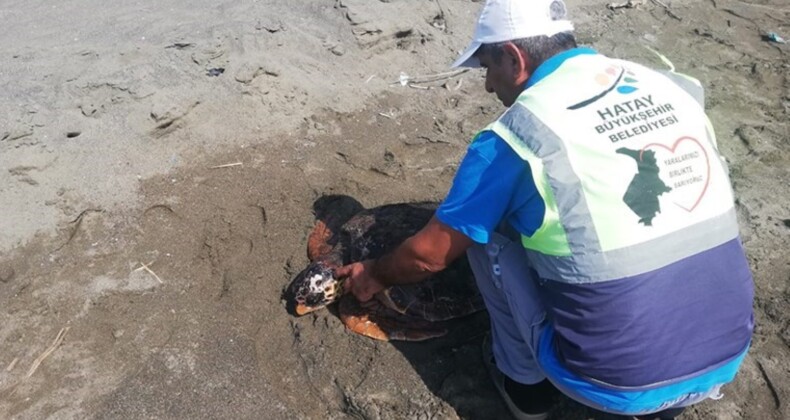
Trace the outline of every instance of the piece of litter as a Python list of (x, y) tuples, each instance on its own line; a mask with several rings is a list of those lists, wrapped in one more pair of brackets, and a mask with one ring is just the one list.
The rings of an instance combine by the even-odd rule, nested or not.
[(766, 40), (772, 42), (783, 44), (787, 43), (788, 42), (776, 33), (774, 32), (769, 32), (765, 37)]
[(447, 80), (465, 73), (470, 70), (466, 68), (463, 69), (428, 75), (411, 77), (402, 72), (398, 81), (392, 82), (391, 85), (399, 84), (402, 86), (407, 86), (414, 87), (413, 84), (419, 84), (439, 82)]
[(407, 85), (409, 81), (409, 77), (406, 73), (402, 72), (401, 72), (399, 76), (399, 82), (401, 86), (405, 86)]
[(224, 73), (225, 69), (223, 68), (212, 68), (207, 70), (207, 75), (210, 76), (216, 77)]
[(214, 166), (209, 169), (212, 169), (224, 168), (238, 166), (243, 166), (243, 162), (234, 162), (236, 163), (232, 163)]

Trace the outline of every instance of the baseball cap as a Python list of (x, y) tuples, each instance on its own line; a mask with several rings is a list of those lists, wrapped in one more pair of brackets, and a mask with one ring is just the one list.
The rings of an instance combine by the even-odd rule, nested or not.
[(481, 45), (543, 35), (552, 36), (558, 33), (573, 30), (573, 24), (566, 18), (566, 8), (563, 0), (487, 0), (479, 16), (472, 42), (460, 57), (452, 64), (452, 68), (461, 67), (480, 67), (479, 60), (473, 56)]

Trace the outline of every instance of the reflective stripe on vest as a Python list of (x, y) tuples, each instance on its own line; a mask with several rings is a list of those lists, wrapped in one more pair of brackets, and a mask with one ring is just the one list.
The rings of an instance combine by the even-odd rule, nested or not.
[[(543, 278), (570, 283), (588, 283), (623, 278), (651, 271), (724, 243), (738, 236), (731, 189), (724, 164), (718, 155), (712, 130), (702, 107), (702, 92), (695, 80), (684, 76), (678, 79), (629, 62), (610, 59), (599, 55), (584, 55), (568, 59), (556, 71), (522, 93), (515, 104), (488, 128), (503, 138), (520, 157), (529, 163), (537, 189), (547, 206), (543, 223), (531, 237), (522, 236), (522, 241), (537, 271)], [(672, 79), (683, 80), (690, 92), (684, 91)]]

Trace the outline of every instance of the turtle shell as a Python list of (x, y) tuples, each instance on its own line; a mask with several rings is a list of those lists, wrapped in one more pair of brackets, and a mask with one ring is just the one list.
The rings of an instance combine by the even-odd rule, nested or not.
[[(381, 303), (399, 313), (428, 321), (443, 321), (467, 315), (483, 309), (484, 305), (467, 259), (464, 255), (455, 261), (444, 270), (419, 283), (389, 287), (377, 297)], [(361, 211), (341, 226), (339, 242), (347, 245), (343, 261), (346, 264), (372, 258), (379, 258), (392, 250), (427, 224), (437, 208), (437, 204), (425, 202), (386, 205)]]

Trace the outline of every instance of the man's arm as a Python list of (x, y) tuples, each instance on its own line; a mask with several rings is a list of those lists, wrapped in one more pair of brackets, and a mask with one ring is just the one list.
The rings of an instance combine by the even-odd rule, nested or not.
[(369, 260), (339, 268), (334, 272), (338, 278), (346, 278), (344, 285), (345, 290), (351, 292), (361, 301), (366, 301), (372, 298), (374, 294), (389, 286), (401, 284), (415, 283), (425, 279), (431, 275), (444, 269), (467, 250), (474, 243), (470, 238), (444, 224), (434, 216), (425, 227), (405, 241), (392, 252), (376, 260)]
[(418, 282), (444, 269), (457, 258), (461, 256), (472, 244), (472, 240), (441, 222), (434, 216), (424, 228), (407, 240), (392, 252), (377, 260), (374, 266), (374, 275), (388, 285), (392, 285)]
[(337, 277), (346, 278), (345, 289), (352, 292), (360, 301), (369, 300), (375, 293), (390, 285), (417, 282), (446, 267), (475, 242), (483, 244), (489, 242), (489, 237), (507, 214), (530, 203), (536, 203), (540, 206), (533, 206), (535, 222), (524, 226), (526, 231), (540, 226), (544, 210), (543, 203), (532, 179), (529, 167), (504, 141), (491, 131), (483, 131), (471, 144), (455, 175), (452, 187), (437, 213), (423, 229), (407, 240), (391, 253), (375, 261), (369, 260), (339, 268), (335, 272)]

